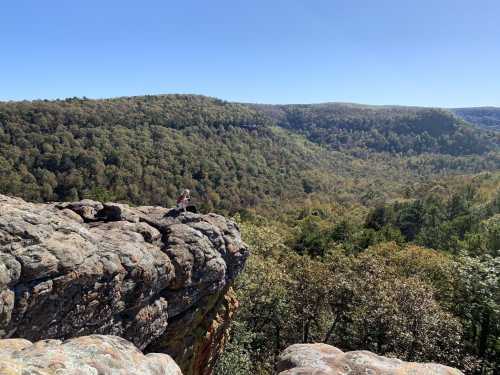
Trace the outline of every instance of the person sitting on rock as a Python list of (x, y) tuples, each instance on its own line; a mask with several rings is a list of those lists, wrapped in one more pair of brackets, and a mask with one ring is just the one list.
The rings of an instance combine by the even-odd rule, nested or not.
[(186, 209), (190, 200), (190, 190), (185, 188), (181, 195), (177, 198), (177, 209), (181, 210), (182, 208), (183, 212), (186, 212)]

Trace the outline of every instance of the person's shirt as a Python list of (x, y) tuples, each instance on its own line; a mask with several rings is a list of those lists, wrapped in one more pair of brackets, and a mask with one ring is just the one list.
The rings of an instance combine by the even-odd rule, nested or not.
[(187, 196), (182, 195), (177, 198), (177, 204), (185, 203), (189, 201), (189, 197)]

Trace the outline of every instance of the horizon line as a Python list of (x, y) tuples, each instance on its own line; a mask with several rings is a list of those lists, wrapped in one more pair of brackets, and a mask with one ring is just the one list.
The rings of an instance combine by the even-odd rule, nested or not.
[(123, 95), (103, 97), (74, 96), (51, 98), (14, 99), (4, 99), (0, 98), (0, 103), (44, 102), (52, 102), (72, 100), (90, 100), (94, 101), (105, 100), (111, 100), (127, 98), (135, 98), (151, 96), (196, 96), (220, 100), (230, 103), (246, 105), (261, 105), (278, 106), (311, 105), (323, 105), (327, 104), (350, 105), (373, 107), (395, 107), (418, 108), (456, 109), (482, 108), (485, 109), (489, 108), (500, 109), (500, 105), (479, 105), (457, 106), (414, 105), (412, 104), (372, 104), (360, 102), (337, 100), (332, 100), (313, 102), (291, 102), (287, 103), (279, 102), (242, 101), (238, 100), (231, 100), (211, 95), (183, 92), (172, 92), (170, 93), (140, 94), (132, 95)]

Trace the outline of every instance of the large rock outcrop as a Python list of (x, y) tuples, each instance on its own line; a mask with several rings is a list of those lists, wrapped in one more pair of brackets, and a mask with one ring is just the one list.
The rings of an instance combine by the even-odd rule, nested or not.
[(344, 352), (332, 346), (324, 344), (297, 344), (289, 347), (280, 355), (277, 367), (279, 375), (345, 375), (349, 374), (384, 375), (464, 375), (460, 370), (437, 364), (405, 362), (398, 359), (380, 356), (368, 351), (360, 351)]
[(181, 370), (171, 357), (165, 354), (159, 354), (155, 353), (144, 355), (131, 343), (117, 336), (92, 335), (71, 339), (64, 342), (57, 340), (44, 340), (33, 344), (25, 339), (10, 339), (0, 340), (0, 374), (5, 375), (95, 375), (182, 375)]
[(103, 203), (87, 200), (71, 203), (36, 204), (0, 195), (0, 338), (22, 338), (34, 341), (45, 339), (66, 339), (93, 334), (121, 336), (146, 352), (156, 351), (172, 355), (186, 375), (197, 374), (208, 374), (223, 345), (227, 323), (236, 306), (230, 292), (231, 282), (242, 269), (248, 252), (235, 223), (219, 215), (186, 213), (178, 215), (175, 211), (159, 207), (131, 207), (121, 204)]

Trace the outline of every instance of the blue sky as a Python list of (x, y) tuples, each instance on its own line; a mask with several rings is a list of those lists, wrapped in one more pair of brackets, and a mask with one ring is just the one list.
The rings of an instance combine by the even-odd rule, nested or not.
[(82, 96), (93, 98), (166, 93), (197, 93), (234, 101), (274, 103), (304, 103), (332, 101), (453, 107), (457, 106), (500, 105), (500, 0), (257, 0), (239, 1), (99, 0), (5, 0), (0, 5), (0, 100), (49, 99)]

